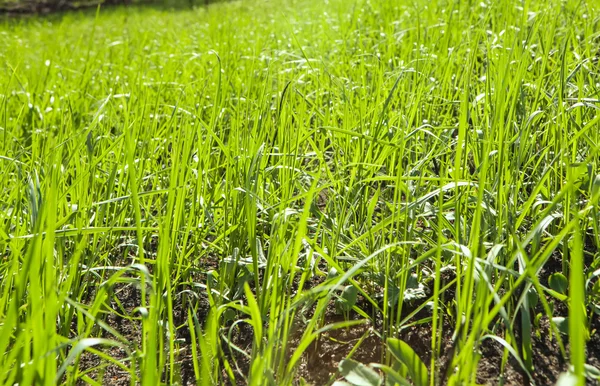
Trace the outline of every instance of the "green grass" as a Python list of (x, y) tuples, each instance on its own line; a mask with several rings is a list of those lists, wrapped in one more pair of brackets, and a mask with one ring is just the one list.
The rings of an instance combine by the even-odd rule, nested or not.
[[(491, 339), (503, 349), (501, 369), (515, 365), (526, 380), (536, 372), (535, 340), (551, 340), (572, 369), (560, 380), (581, 385), (596, 373), (586, 355), (585, 342), (594, 338), (600, 306), (599, 212), (600, 188), (600, 12), (595, 0), (455, 1), (311, 0), (252, 1), (244, 0), (192, 10), (118, 9), (2, 21), (0, 36), (0, 384), (107, 384), (112, 367), (133, 385), (181, 384), (184, 361), (198, 384), (301, 385), (299, 369), (330, 331), (365, 329), (328, 383), (343, 379), (350, 384), (407, 384), (475, 384), (483, 346)], [(431, 337), (430, 361), (403, 339), (410, 328), (426, 329)], [(365, 340), (375, 338), (382, 349), (370, 364), (351, 360)], [(439, 366), (446, 342), (451, 345), (448, 364)], [(235, 343), (244, 330), (252, 339), (244, 346)], [(124, 293), (136, 299), (125, 304)]]

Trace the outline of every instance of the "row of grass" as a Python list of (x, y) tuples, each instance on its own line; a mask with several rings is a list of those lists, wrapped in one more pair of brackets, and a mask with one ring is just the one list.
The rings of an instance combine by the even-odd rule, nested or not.
[[(561, 380), (581, 385), (595, 373), (587, 362), (585, 346), (600, 305), (599, 267), (600, 131), (600, 12), (594, 0), (453, 1), (315, 0), (242, 1), (185, 11), (122, 9), (5, 21), (0, 26), (0, 364), (0, 384), (108, 384), (102, 376), (112, 365), (133, 385), (182, 384), (182, 358), (190, 359), (197, 384), (284, 385), (302, 381), (298, 372), (307, 352), (325, 331), (367, 324), (385, 348), (370, 366), (347, 359), (325, 384), (344, 377), (349, 384), (405, 384), (476, 384), (481, 344), (491, 338), (505, 349), (498, 375), (514, 362), (527, 380), (536, 371), (533, 337), (540, 334), (542, 319), (551, 323), (545, 339), (556, 341), (572, 370)], [(431, 361), (424, 364), (401, 338), (406, 325), (431, 329)], [(452, 330), (452, 356), (445, 370), (438, 365), (446, 329)], [(252, 346), (238, 347), (232, 338), (243, 324), (251, 327)], [(126, 333), (110, 319), (116, 315), (138, 329)], [(136, 293), (133, 307), (121, 306), (124, 292)], [(342, 318), (330, 319), (332, 304)], [(90, 369), (81, 358), (97, 358)], [(551, 281), (539, 276), (551, 269)]]

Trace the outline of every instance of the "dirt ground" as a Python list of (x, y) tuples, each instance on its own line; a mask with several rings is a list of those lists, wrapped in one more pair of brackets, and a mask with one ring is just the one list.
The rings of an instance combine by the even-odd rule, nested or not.
[[(323, 334), (318, 341), (309, 348), (303, 357), (298, 372), (298, 379), (302, 378), (312, 385), (324, 385), (339, 378), (338, 363), (347, 356), (358, 341), (365, 336), (362, 343), (352, 356), (354, 360), (367, 364), (381, 362), (384, 346), (380, 337), (373, 331), (376, 326), (366, 324), (350, 328), (331, 331)], [(477, 375), (477, 382), (486, 385), (520, 385), (529, 384), (528, 379), (514, 359), (510, 359), (502, 372), (503, 347), (497, 342), (487, 338), (479, 348), (481, 355)], [(551, 337), (548, 320), (542, 319), (540, 325), (541, 333), (533, 338), (533, 362), (536, 370), (532, 375), (536, 385), (554, 385), (560, 373), (567, 370), (568, 364), (561, 354), (558, 343)], [(425, 364), (429, 365), (431, 358), (431, 324), (421, 324), (403, 330), (399, 337), (410, 345)], [(189, 347), (191, 343), (187, 327), (183, 326), (178, 331), (177, 337), (185, 341), (178, 359), (181, 385), (195, 385), (192, 357)], [(140, 342), (141, 326), (138, 322), (109, 315), (107, 319), (108, 324), (133, 342)], [(452, 331), (451, 326), (445, 325), (441, 337), (441, 350), (436, 365), (441, 371), (446, 372), (453, 354)], [(110, 365), (103, 369), (103, 383), (114, 385), (130, 385), (129, 375), (116, 366)], [(247, 324), (241, 324), (234, 338), (234, 344), (248, 351), (252, 348), (253, 331)], [(588, 363), (600, 368), (600, 335), (593, 333), (587, 347)], [(118, 295), (123, 306), (131, 311), (139, 304), (139, 293), (136, 297), (133, 291), (125, 289)], [(98, 357), (89, 353), (84, 353), (79, 364), (81, 371), (98, 367), (102, 363)], [(119, 348), (110, 348), (105, 352), (115, 358), (126, 358), (126, 352)], [(249, 364), (241, 354), (236, 359), (242, 371), (248, 371)], [(600, 327), (600, 323), (596, 317), (591, 325), (596, 332)], [(339, 321), (340, 316), (328, 315), (327, 322)], [(183, 325), (184, 315), (178, 315), (176, 319)], [(96, 370), (92, 374), (99, 375)]]
[[(385, 345), (377, 332), (382, 326), (370, 324), (362, 324), (351, 328), (335, 330), (325, 333), (305, 351), (298, 369), (297, 380), (303, 379), (310, 384), (317, 386), (329, 384), (339, 378), (338, 363), (348, 356), (359, 340), (364, 339), (352, 356), (354, 360), (365, 364), (382, 362)], [(539, 322), (539, 327), (532, 336), (533, 362), (535, 370), (531, 375), (536, 385), (554, 385), (559, 375), (568, 369), (568, 363), (562, 355), (558, 342), (551, 332), (549, 320), (544, 316)], [(514, 358), (510, 357), (503, 369), (502, 365), (504, 350), (501, 344), (491, 339), (485, 339), (478, 348), (481, 355), (477, 372), (477, 383), (485, 385), (522, 385), (531, 384), (528, 377)], [(105, 322), (133, 343), (139, 343), (141, 338), (141, 323), (135, 319), (118, 317), (118, 313), (131, 315), (141, 302), (140, 291), (131, 284), (116, 285), (112, 301)], [(175, 323), (178, 328), (176, 337), (181, 343), (176, 372), (180, 375), (176, 383), (184, 385), (195, 385), (195, 380), (190, 346), (191, 342), (190, 332), (186, 324), (187, 316), (184, 306), (178, 305), (175, 309)], [(117, 386), (130, 384), (128, 373), (114, 365), (104, 366), (98, 356), (85, 352), (78, 363), (80, 371), (90, 370), (89, 376), (103, 383)], [(397, 337), (408, 343), (427, 366), (431, 364), (431, 323), (422, 323), (403, 329)], [(453, 330), (449, 322), (445, 321), (441, 334), (436, 335), (441, 339), (440, 350), (436, 363), (437, 373), (448, 374), (454, 351), (452, 336)], [(587, 363), (600, 369), (600, 321), (597, 315), (591, 313), (591, 336), (587, 346)], [(232, 335), (233, 343), (248, 352), (252, 349), (253, 331), (249, 325), (241, 323)], [(561, 262), (557, 254), (552, 256), (540, 273), (540, 280), (544, 285), (551, 273), (561, 270)], [(548, 297), (554, 308), (554, 316), (567, 316), (568, 312), (566, 305)], [(245, 373), (249, 368), (248, 360), (243, 355), (226, 354), (236, 361), (240, 370)], [(343, 317), (336, 314), (333, 305), (326, 311), (325, 324), (342, 321)], [(127, 359), (127, 353), (119, 348), (111, 348), (104, 351), (114, 358)], [(208, 301), (202, 298), (197, 317), (201, 321), (208, 313)], [(424, 308), (415, 316), (414, 320), (422, 320), (430, 316)], [(359, 306), (368, 313), (369, 305), (359, 298)], [(515, 338), (520, 339), (519, 323), (514, 323)], [(497, 323), (495, 333), (502, 337), (502, 325)], [(292, 336), (290, 352), (294, 350), (298, 340)], [(568, 340), (566, 336), (561, 337), (568, 355)], [(445, 295), (446, 300), (453, 296), (451, 288)], [(350, 319), (359, 319), (359, 315), (351, 312)], [(213, 263), (207, 262), (206, 269), (215, 268)], [(315, 286), (319, 284), (318, 278), (308, 286)], [(415, 309), (406, 307), (405, 314)], [(536, 312), (543, 312), (539, 304)], [(372, 320), (382, 320), (375, 315)], [(95, 371), (99, 366), (104, 369)], [(111, 338), (104, 332), (105, 338)]]

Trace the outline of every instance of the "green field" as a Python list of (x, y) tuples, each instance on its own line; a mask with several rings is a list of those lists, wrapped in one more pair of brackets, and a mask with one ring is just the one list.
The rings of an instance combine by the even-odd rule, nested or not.
[(241, 0), (194, 8), (135, 6), (0, 20), (0, 385), (43, 385), (368, 385), (593, 384), (600, 381), (600, 5), (594, 0), (412, 0)]

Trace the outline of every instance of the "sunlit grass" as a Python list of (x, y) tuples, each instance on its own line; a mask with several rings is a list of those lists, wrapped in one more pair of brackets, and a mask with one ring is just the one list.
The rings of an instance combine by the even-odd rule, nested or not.
[[(4, 21), (0, 28), (0, 349), (0, 384), (110, 384), (108, 368), (115, 368), (133, 384), (182, 384), (184, 361), (197, 384), (277, 385), (300, 381), (300, 370), (326, 331), (367, 327), (329, 382), (361, 376), (369, 383), (459, 384), (475, 384), (482, 345), (490, 338), (505, 350), (499, 374), (511, 361), (526, 379), (536, 372), (533, 338), (552, 339), (573, 370), (563, 378), (581, 384), (595, 373), (587, 361), (585, 346), (600, 311), (599, 259), (600, 139), (600, 15), (595, 1), (453, 2), (333, 1), (239, 1), (184, 11), (132, 8)], [(431, 350), (427, 364), (403, 339), (407, 327), (430, 330)], [(371, 365), (351, 360), (364, 341), (374, 336), (383, 348)], [(252, 331), (246, 346), (239, 347), (235, 336)], [(447, 366), (439, 366), (446, 342), (451, 348)]]

